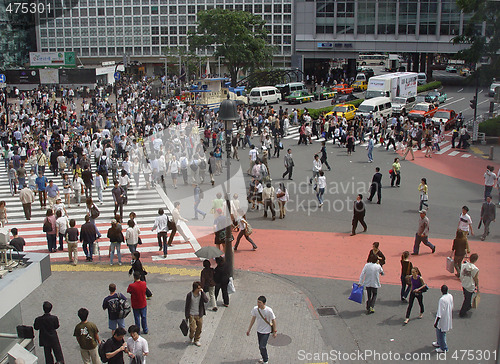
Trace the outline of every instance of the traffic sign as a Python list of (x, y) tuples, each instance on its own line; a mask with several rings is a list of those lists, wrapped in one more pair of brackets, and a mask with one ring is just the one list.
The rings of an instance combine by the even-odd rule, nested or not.
[(121, 73), (119, 72), (115, 72), (114, 75), (114, 79), (117, 81), (119, 81), (121, 77)]
[(6, 82), (6, 78), (5, 74), (0, 74), (0, 83), (4, 83)]

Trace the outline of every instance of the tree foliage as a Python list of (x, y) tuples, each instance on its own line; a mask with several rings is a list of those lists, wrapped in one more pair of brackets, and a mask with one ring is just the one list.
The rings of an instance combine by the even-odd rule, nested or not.
[[(486, 0), (457, 0), (457, 5), (465, 13), (472, 15), (464, 27), (462, 34), (453, 38), (453, 44), (470, 44), (469, 48), (462, 50), (457, 53), (457, 58), (462, 59), (471, 64), (477, 63), (484, 57), (488, 57), (491, 63), (486, 67), (482, 67), (481, 74), (488, 74), (488, 78), (494, 75), (498, 75), (500, 70), (499, 54), (500, 46), (500, 28), (498, 25), (500, 21), (500, 4), (498, 1)], [(482, 27), (483, 21), (486, 25), (485, 34), (482, 34)]]
[(205, 49), (209, 47), (214, 47), (214, 58), (223, 57), (222, 62), (228, 68), (231, 78), (231, 82), (234, 87), (237, 80), (237, 74), (242, 69), (250, 69), (260, 65), (269, 60), (272, 55), (272, 48), (267, 42), (267, 32), (264, 26), (265, 22), (261, 17), (242, 11), (236, 11), (225, 9), (214, 8), (209, 10), (202, 11), (197, 14), (197, 28), (196, 33), (189, 33), (189, 42), (192, 49), (196, 48)]

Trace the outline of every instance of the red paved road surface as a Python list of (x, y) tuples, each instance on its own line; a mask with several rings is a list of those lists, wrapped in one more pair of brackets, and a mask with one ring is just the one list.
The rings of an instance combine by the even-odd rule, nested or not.
[[(400, 284), (400, 255), (405, 250), (412, 251), (414, 238), (410, 237), (359, 234), (354, 237), (339, 233), (274, 230), (260, 230), (254, 230), (252, 237), (258, 247), (257, 251), (251, 251), (251, 245), (243, 239), (235, 255), (235, 267), (239, 269), (271, 273), (356, 281), (365, 263), (373, 242), (379, 241), (387, 262), (384, 268), (386, 274), (381, 280), (382, 284)], [(445, 261), (451, 249), (452, 239), (430, 239), (437, 246), (436, 253), (432, 255), (429, 248), (422, 245), (419, 256), (411, 256), (412, 265), (419, 267), (426, 282), (430, 287), (437, 288), (444, 284), (455, 290), (461, 290), (460, 281), (445, 269)], [(479, 254), (480, 282), (481, 292), (500, 294), (500, 267), (498, 263), (500, 255), (500, 244), (470, 240), (471, 251)], [(202, 246), (213, 244), (213, 234), (199, 240)], [(192, 265), (200, 263), (183, 261), (187, 264)], [(168, 262), (176, 265), (182, 261)]]

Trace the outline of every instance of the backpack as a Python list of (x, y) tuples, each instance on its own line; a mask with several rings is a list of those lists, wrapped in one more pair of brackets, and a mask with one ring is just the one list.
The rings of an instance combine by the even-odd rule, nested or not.
[(200, 160), (199, 165), (200, 169), (206, 169), (206, 161), (204, 160)]
[(100, 216), (100, 212), (97, 207), (96, 207), (94, 203), (90, 209), (90, 217), (95, 220), (96, 219)]
[[(108, 358), (106, 356), (105, 350), (104, 348), (106, 341), (104, 341), (104, 340), (100, 342), (98, 346), (98, 353), (100, 358), (103, 364), (108, 362)], [(107, 340), (112, 340), (111, 338)]]
[(130, 305), (125, 297), (119, 293), (118, 292), (118, 297), (109, 300), (108, 303), (108, 311), (117, 314), (119, 319), (123, 319), (129, 315), (131, 311), (131, 309)]
[(46, 219), (43, 225), (43, 232), (48, 233), (48, 232), (52, 232), (52, 225), (50, 221), (46, 218)]

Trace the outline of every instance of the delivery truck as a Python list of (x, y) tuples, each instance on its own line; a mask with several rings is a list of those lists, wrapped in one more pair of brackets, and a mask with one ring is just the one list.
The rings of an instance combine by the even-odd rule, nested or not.
[(365, 99), (369, 99), (375, 97), (388, 97), (392, 100), (396, 97), (409, 97), (416, 96), (417, 92), (417, 73), (407, 72), (398, 72), (372, 77), (368, 81), (368, 87), (365, 95)]

